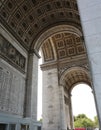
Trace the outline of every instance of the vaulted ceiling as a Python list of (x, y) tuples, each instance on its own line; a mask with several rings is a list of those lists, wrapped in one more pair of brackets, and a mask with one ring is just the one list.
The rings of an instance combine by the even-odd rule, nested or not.
[[(79, 13), (76, 0), (0, 0), (0, 23), (12, 34), (27, 51), (29, 51), (33, 52), (36, 46), (38, 52), (40, 46), (41, 46), (43, 54), (45, 64), (41, 67), (44, 69), (51, 67), (57, 67), (59, 72), (59, 79), (64, 74), (65, 70), (73, 67), (81, 67), (82, 69), (78, 70), (80, 69), (73, 70), (66, 74), (63, 79), (66, 84), (70, 87), (74, 84), (78, 82), (83, 82), (83, 81), (89, 84), (90, 84), (90, 79), (89, 74), (85, 73), (84, 68), (88, 71), (90, 70), (84, 66), (88, 66), (88, 63), (86, 54), (86, 50), (84, 46), (84, 41), (82, 37), (83, 36)], [(75, 34), (71, 32), (61, 32), (55, 33), (49, 36), (43, 41), (42, 46), (40, 45), (36, 45), (36, 43), (39, 44), (37, 41), (42, 35), (45, 31), (46, 32), (53, 27), (57, 26), (59, 25), (68, 25), (73, 27), (77, 29), (81, 32), (82, 36), (81, 35), (77, 35), (75, 30)]]
[(44, 59), (44, 62), (53, 61), (55, 61), (65, 59), (69, 61), (72, 59), (74, 59), (79, 57), (83, 58), (81, 57), (86, 57), (86, 52), (85, 47), (83, 42), (85, 42), (82, 39), (82, 37), (76, 35), (71, 33), (67, 33), (65, 32), (63, 33), (59, 33), (54, 35), (50, 37), (46, 40), (44, 42), (42, 46), (42, 50)]
[(16, 38), (25, 49), (26, 47), (26, 50), (33, 50), (35, 42), (42, 33), (46, 30), (56, 25), (69, 24), (81, 29), (80, 23), (80, 19), (77, 6), (76, 0), (0, 0), (0, 21)]
[(79, 83), (85, 83), (91, 86), (91, 78), (90, 76), (88, 63), (86, 51), (82, 37), (79, 36), (75, 34), (67, 32), (62, 32), (64, 33), (58, 33), (53, 35), (46, 40), (44, 42), (42, 45), (42, 50), (44, 59), (43, 63), (45, 64), (41, 65), (42, 70), (45, 70), (51, 68), (58, 68), (58, 73), (60, 84), (64, 85), (65, 86), (67, 90), (71, 92), (73, 86), (74, 86)]
[(64, 76), (63, 80), (65, 84), (67, 89), (70, 91), (71, 91), (73, 87), (79, 83), (85, 83), (89, 85), (90, 87), (91, 85), (91, 80), (89, 72), (85, 69), (83, 68), (78, 67), (74, 67), (70, 69)]

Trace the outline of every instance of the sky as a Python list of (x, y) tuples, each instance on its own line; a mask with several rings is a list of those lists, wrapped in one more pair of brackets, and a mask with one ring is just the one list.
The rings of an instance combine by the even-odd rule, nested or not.
[(93, 117), (97, 115), (96, 112), (94, 97), (94, 96), (91, 89), (88, 85), (84, 84), (81, 84), (77, 85), (77, 86), (73, 88), (72, 93), (72, 101), (73, 115), (77, 116), (78, 114), (82, 114), (82, 113), (84, 114), (89, 118), (93, 120), (95, 118)]
[[(93, 120), (94, 118), (94, 116), (98, 115), (96, 114), (96, 110), (95, 106), (94, 97), (91, 89), (88, 85), (84, 84), (80, 84), (76, 86), (75, 86), (72, 91), (72, 103), (73, 115), (76, 116), (79, 114), (84, 114), (89, 118)], [(38, 107), (37, 111), (38, 109), (38, 114), (37, 118), (39, 121), (42, 117), (42, 71), (40, 69), (40, 65), (39, 68), (39, 73), (38, 77), (39, 81), (38, 82)], [(41, 64), (41, 61), (38, 63)]]
[(39, 60), (38, 73), (38, 100), (37, 113), (37, 120), (43, 119), (42, 118), (42, 71), (40, 69), (40, 64), (42, 63), (42, 59)]

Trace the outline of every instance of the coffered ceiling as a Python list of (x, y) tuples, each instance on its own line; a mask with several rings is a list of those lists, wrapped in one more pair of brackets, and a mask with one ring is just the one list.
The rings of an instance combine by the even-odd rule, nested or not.
[(80, 68), (74, 68), (76, 69), (71, 68), (71, 69), (64, 77), (64, 81), (68, 90), (71, 91), (71, 90), (76, 84), (81, 83), (85, 83), (89, 85), (90, 87), (91, 85), (91, 81), (89, 73), (87, 72), (88, 71)]
[(60, 83), (61, 84), (67, 88), (67, 90), (71, 91), (72, 87), (77, 84), (80, 83), (85, 83), (91, 86), (91, 78), (90, 76), (88, 63), (85, 46), (84, 47), (84, 42), (81, 36), (72, 33), (66, 32), (62, 32), (64, 33), (58, 33), (53, 35), (46, 40), (44, 42), (41, 47), (42, 49), (44, 59), (43, 63), (45, 63), (41, 66), (42, 70), (50, 69), (58, 67), (58, 75)]
[(71, 61), (69, 60), (74, 59), (77, 58), (78, 60), (78, 57), (82, 59), (82, 57), (86, 57), (86, 52), (82, 38), (82, 37), (76, 35), (71, 33), (59, 33), (57, 34), (56, 34), (52, 36), (45, 41), (42, 46), (42, 50), (44, 58), (44, 62), (54, 61), (59, 60), (65, 59)]
[[(42, 34), (47, 31), (53, 27), (63, 25), (68, 25), (73, 27), (77, 29), (82, 33), (79, 14), (76, 0), (0, 0), (0, 23), (12, 34), (27, 51), (32, 51), (35, 49), (36, 43), (38, 44), (40, 43), (36, 42), (41, 35)], [(65, 71), (74, 66), (83, 68), (79, 70), (80, 69), (73, 70), (66, 74), (63, 79), (66, 84), (70, 88), (76, 83), (81, 82), (85, 82), (89, 84), (90, 84), (90, 78), (88, 74), (83, 71), (83, 70), (88, 64), (85, 47), (84, 46), (84, 42), (81, 35), (78, 35), (71, 32), (62, 32), (64, 31), (53, 34), (43, 41), (42, 46), (41, 45), (42, 50), (44, 59), (45, 67), (43, 64), (43, 68), (52, 67), (54, 66), (58, 68), (59, 72), (59, 78), (63, 75)], [(41, 46), (40, 45), (39, 44), (36, 48)], [(54, 65), (52, 65), (52, 62), (54, 62)], [(83, 66), (84, 63), (84, 67), (81, 66)]]
[(42, 33), (46, 30), (56, 25), (60, 25), (65, 24), (72, 25), (80, 29), (80, 17), (79, 17), (77, 5), (76, 0), (1, 0), (0, 3), (0, 21), (16, 38), (25, 49), (26, 47), (26, 50), (33, 50), (33, 49), (35, 42)]

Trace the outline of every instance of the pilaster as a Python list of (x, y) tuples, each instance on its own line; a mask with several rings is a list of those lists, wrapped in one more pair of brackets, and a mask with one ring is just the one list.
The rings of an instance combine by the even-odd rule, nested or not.
[(101, 128), (101, 1), (99, 0), (94, 1), (90, 0), (86, 0), (82, 1), (83, 0), (78, 0), (79, 11), (80, 13), (82, 25), (85, 38), (85, 43), (87, 50), (87, 52), (89, 60), (90, 66), (92, 77), (93, 87), (94, 93), (96, 104), (97, 111), (99, 120), (100, 130)]
[(71, 97), (72, 95), (70, 93), (69, 98), (69, 106), (70, 118), (70, 124), (71, 130), (75, 129), (74, 128), (74, 122), (73, 115), (72, 102)]
[(57, 68), (52, 68), (54, 69), (44, 70), (43, 73), (43, 130), (66, 130), (65, 121), (64, 100), (63, 87), (61, 86), (59, 86), (58, 81), (58, 72)]
[(60, 86), (60, 112), (61, 126), (61, 130), (67, 130), (67, 128), (65, 127), (67, 127), (65, 115), (65, 108), (64, 95), (64, 87), (62, 86)]
[(37, 120), (37, 94), (38, 78), (38, 56), (36, 54), (32, 53), (30, 53), (28, 59), (28, 65), (27, 74), (26, 87), (25, 102), (25, 117), (27, 118), (31, 118), (35, 120)]

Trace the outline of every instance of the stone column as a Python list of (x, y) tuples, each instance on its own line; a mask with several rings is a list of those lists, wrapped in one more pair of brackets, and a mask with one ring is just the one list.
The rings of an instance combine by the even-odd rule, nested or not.
[(99, 120), (100, 130), (101, 128), (101, 0), (78, 0), (79, 11), (80, 13), (82, 25), (85, 38), (85, 42), (87, 50), (87, 52), (90, 64), (92, 76), (93, 83), (94, 87), (93, 88), (95, 97), (96, 105)]
[(73, 113), (72, 104), (71, 97), (71, 93), (69, 96), (69, 106), (70, 118), (70, 124), (71, 130), (75, 129), (74, 128), (74, 124)]
[(67, 130), (67, 127), (65, 115), (65, 108), (64, 95), (64, 87), (62, 86), (60, 86), (60, 112), (61, 116), (60, 114), (61, 124), (61, 129), (63, 130)]
[(43, 125), (42, 129), (45, 130), (67, 130), (65, 129), (64, 120), (64, 108), (63, 110), (64, 101), (62, 100), (64, 100), (63, 96), (64, 98), (63, 91), (63, 87), (61, 86), (59, 86), (58, 81), (58, 72), (57, 68), (51, 68), (53, 69), (45, 70), (43, 72)]
[[(73, 129), (73, 118), (72, 107), (71, 100), (71, 96), (68, 90), (66, 89), (64, 89), (65, 96), (64, 94), (65, 98), (65, 118), (66, 124), (68, 129)], [(66, 88), (66, 87), (65, 86), (65, 88)]]
[(25, 117), (27, 118), (31, 118), (36, 121), (37, 119), (37, 94), (38, 78), (38, 57), (37, 55), (33, 53), (34, 54), (30, 53), (32, 54), (29, 54), (28, 65), (27, 76), (26, 87), (25, 102)]

